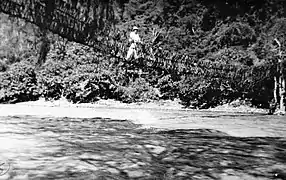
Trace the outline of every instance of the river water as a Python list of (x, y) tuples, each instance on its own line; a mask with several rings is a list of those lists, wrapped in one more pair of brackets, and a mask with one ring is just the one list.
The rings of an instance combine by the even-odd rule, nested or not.
[(0, 179), (226, 179), (286, 179), (286, 118), (282, 116), (270, 116), (262, 114), (235, 113), (198, 111), (176, 110), (106, 108), (37, 107), (30, 106), (0, 105)]

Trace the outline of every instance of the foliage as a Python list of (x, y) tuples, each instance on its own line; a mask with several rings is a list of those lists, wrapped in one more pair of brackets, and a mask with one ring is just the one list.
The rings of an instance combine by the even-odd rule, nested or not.
[(157, 86), (160, 87), (161, 98), (164, 99), (172, 99), (176, 98), (179, 92), (178, 83), (171, 75), (167, 75), (160, 78), (158, 80)]
[(65, 87), (63, 95), (70, 101), (74, 103), (94, 102), (100, 99), (114, 98), (113, 97), (113, 95), (116, 88), (112, 83), (106, 74), (98, 72), (99, 73), (89, 73), (91, 72), (79, 73), (77, 72), (72, 74), (64, 79)]
[(188, 107), (188, 106), (198, 108), (205, 108), (212, 107), (218, 105), (223, 102), (221, 101), (221, 95), (220, 86), (216, 79), (212, 80), (201, 80), (200, 78), (196, 77), (189, 77), (185, 79), (184, 79), (182, 85), (181, 83), (180, 92), (180, 98), (183, 99), (183, 104)]
[(223, 64), (231, 64), (252, 66), (257, 59), (254, 52), (250, 51), (246, 51), (242, 49), (238, 48), (227, 48), (219, 50), (215, 53), (213, 53), (205, 58), (207, 58), (209, 60)]
[(33, 100), (37, 100), (41, 94), (41, 91), (37, 83), (37, 79), (34, 67), (29, 63), (24, 61), (20, 62), (12, 65), (8, 71), (1, 73), (0, 80), (0, 102), (5, 102), (13, 103), (26, 101)]
[(270, 28), (270, 33), (269, 33), (272, 38), (271, 40), (275, 39), (276, 37), (281, 44), (283, 50), (285, 51), (286, 49), (286, 18), (279, 18), (281, 19), (277, 19), (275, 23), (271, 29)]
[[(39, 81), (43, 90), (43, 96), (47, 99), (58, 99), (61, 97), (65, 97), (70, 101), (75, 103), (88, 102), (93, 102), (101, 98), (112, 97), (109, 95), (113, 90), (112, 84), (106, 76), (104, 69), (105, 65), (103, 62), (99, 63), (100, 61), (104, 61), (102, 56), (94, 51), (89, 47), (74, 43), (65, 43), (62, 41), (56, 41), (48, 55), (48, 61), (44, 64), (43, 68), (39, 72)], [(59, 49), (63, 49), (64, 47), (65, 51), (59, 51)]]
[(216, 41), (219, 46), (222, 47), (227, 46), (225, 47), (236, 46), (242, 46), (246, 47), (256, 41), (256, 37), (254, 29), (253, 29), (247, 24), (239, 22), (234, 22), (229, 25), (227, 24), (222, 25), (219, 30), (214, 36), (216, 37)]
[(154, 88), (147, 82), (142, 78), (137, 78), (133, 83), (132, 81), (128, 87), (118, 87), (116, 91), (115, 92), (118, 100), (128, 103), (137, 102), (145, 102), (151, 100), (158, 100), (159, 96), (159, 94), (158, 90)]
[(38, 80), (40, 86), (42, 90), (42, 95), (48, 100), (54, 99), (56, 100), (60, 98), (63, 92), (63, 73), (66, 69), (67, 68), (63, 65), (65, 64), (54, 62), (49, 61), (44, 64), (44, 66), (45, 68), (39, 71), (38, 76), (39, 77)]

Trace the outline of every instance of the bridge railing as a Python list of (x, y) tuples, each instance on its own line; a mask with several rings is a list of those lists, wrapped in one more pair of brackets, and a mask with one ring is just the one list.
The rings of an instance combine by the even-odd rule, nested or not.
[[(87, 0), (85, 4), (81, 4), (77, 7), (73, 6), (69, 2), (62, 0), (1, 0), (0, 7), (0, 12), (8, 14), (15, 17), (23, 19), (40, 27), (44, 26), (52, 32), (70, 40), (83, 44), (91, 46), (95, 46), (101, 43), (98, 37), (106, 32), (103, 27), (98, 26), (103, 24), (99, 22), (102, 20), (100, 18), (108, 18), (107, 14), (100, 15), (105, 17), (99, 17), (99, 14), (104, 10), (108, 10), (108, 2), (102, 5), (97, 4), (97, 9), (91, 7), (91, 2), (95, 3), (98, 1)], [(103, 26), (108, 26), (108, 21)], [(87, 8), (84, 6), (90, 6)]]

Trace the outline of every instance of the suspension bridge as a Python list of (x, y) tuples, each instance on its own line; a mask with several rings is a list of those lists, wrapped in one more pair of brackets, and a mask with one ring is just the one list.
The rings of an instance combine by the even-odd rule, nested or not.
[[(114, 14), (112, 6), (113, 1), (105, 0), (104, 1), (98, 0), (17, 0), (1, 0), (0, 7), (0, 11), (11, 16), (22, 19), (26, 21), (48, 30), (55, 34), (57, 34), (71, 41), (77, 42), (94, 48), (100, 51), (104, 51), (108, 45), (102, 43), (107, 36), (113, 24)], [(192, 60), (188, 56), (177, 58), (173, 57), (169, 58), (145, 58), (142, 66), (149, 68), (159, 69), (167, 71), (171, 71), (181, 73), (194, 73), (198, 75), (205, 73), (210, 69), (221, 72), (235, 72), (239, 71), (248, 72), (253, 72), (253, 69), (247, 66), (243, 67), (229, 64), (224, 64), (208, 61), (201, 61), (194, 64)], [(262, 71), (267, 70), (266, 66)]]
[(99, 46), (101, 40), (107, 32), (107, 27), (111, 25), (112, 15), (111, 2), (107, 0), (106, 1), (90, 0), (83, 1), (71, 0), (1, 0), (0, 7), (0, 11), (14, 17), (20, 18), (26, 21), (36, 25), (41, 28), (45, 28), (52, 32), (52, 33), (57, 34), (71, 41), (74, 41), (85, 45), (92, 46)]

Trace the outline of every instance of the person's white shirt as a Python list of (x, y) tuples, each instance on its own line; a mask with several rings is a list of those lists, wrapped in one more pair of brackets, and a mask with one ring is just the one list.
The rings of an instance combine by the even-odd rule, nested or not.
[(141, 43), (142, 42), (137, 31), (138, 31), (138, 29), (135, 25), (135, 27), (133, 27), (133, 31), (131, 32), (130, 33), (129, 38), (129, 42), (131, 42), (131, 44), (128, 50), (126, 59), (128, 60), (129, 59), (132, 57), (133, 54), (136, 60), (138, 57), (136, 50), (136, 45), (137, 43)]
[(139, 34), (134, 31), (133, 30), (130, 34), (129, 40), (133, 45), (134, 41), (135, 43), (140, 42), (141, 42), (141, 37), (140, 39)]

